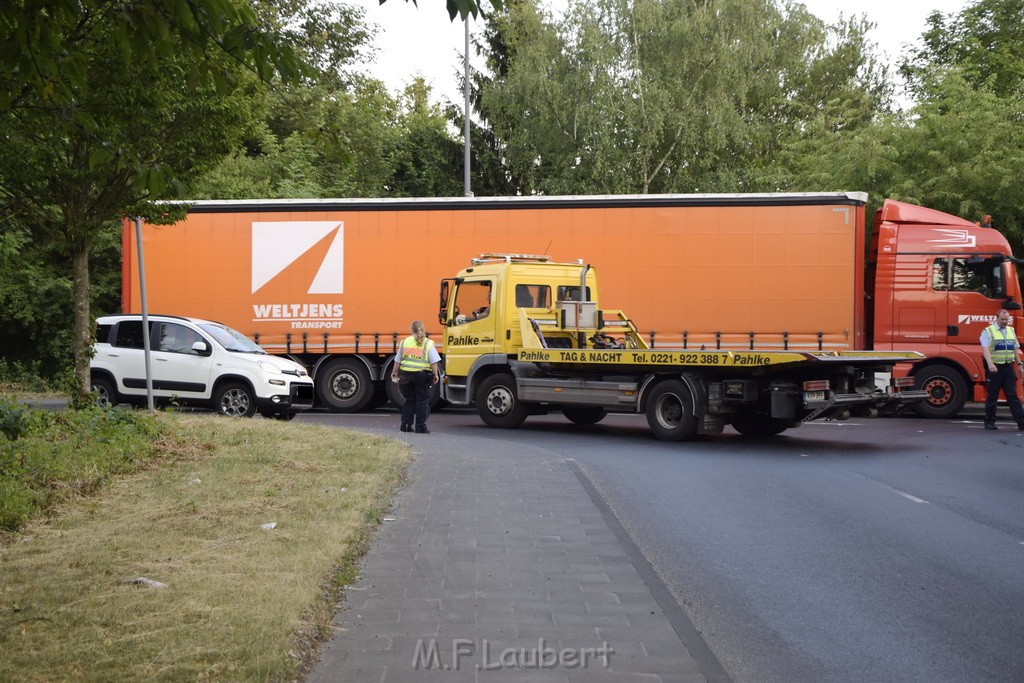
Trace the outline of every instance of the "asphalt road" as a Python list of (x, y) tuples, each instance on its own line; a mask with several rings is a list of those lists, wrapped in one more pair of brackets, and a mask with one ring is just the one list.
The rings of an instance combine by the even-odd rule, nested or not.
[[(493, 439), (495, 451), (514, 457), (517, 444), (527, 444), (576, 461), (664, 580), (728, 673), (737, 681), (1018, 681), (1024, 679), (1024, 436), (1007, 420), (996, 433), (983, 431), (978, 415), (945, 422), (906, 418), (810, 424), (771, 439), (747, 440), (731, 432), (690, 444), (668, 444), (649, 437), (643, 417), (613, 416), (593, 427), (576, 427), (557, 415), (530, 418), (520, 430), (487, 430), (472, 413), (440, 412), (431, 417), (432, 438), (484, 437)], [(361, 415), (308, 414), (299, 420), (397, 432), (397, 414), (383, 410)]]

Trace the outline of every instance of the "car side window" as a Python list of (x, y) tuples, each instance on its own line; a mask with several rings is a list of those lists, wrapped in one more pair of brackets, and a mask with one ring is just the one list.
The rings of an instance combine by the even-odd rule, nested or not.
[(158, 350), (175, 353), (198, 355), (192, 347), (195, 342), (202, 341), (200, 335), (191, 329), (179, 324), (171, 323), (162, 323), (160, 332)]
[(111, 341), (113, 346), (124, 348), (139, 349), (144, 349), (142, 321), (136, 320), (122, 320), (117, 325), (115, 335)]
[(110, 333), (113, 326), (109, 324), (101, 324), (97, 323), (96, 332), (96, 336), (95, 338), (97, 343), (109, 343)]

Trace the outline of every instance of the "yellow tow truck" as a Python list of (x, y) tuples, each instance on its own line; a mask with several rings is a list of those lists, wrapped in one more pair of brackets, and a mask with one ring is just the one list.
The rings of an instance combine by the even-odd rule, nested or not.
[(875, 373), (888, 373), (896, 363), (916, 361), (924, 356), (915, 352), (798, 350), (794, 349), (651, 348), (623, 311), (600, 309), (595, 269), (585, 263), (555, 263), (546, 256), (483, 253), (455, 277), (441, 282), (439, 321), (444, 325), (445, 375), (441, 395), (453, 405), (475, 405), (478, 414), (489, 427), (518, 428), (529, 415), (559, 410), (575, 424), (596, 424), (609, 413), (645, 413), (650, 430), (661, 440), (678, 441), (721, 432), (728, 423), (745, 436), (770, 436), (815, 419), (840, 419), (895, 411), (926, 398), (925, 392), (912, 390), (914, 378), (892, 379), (884, 390), (876, 388)]

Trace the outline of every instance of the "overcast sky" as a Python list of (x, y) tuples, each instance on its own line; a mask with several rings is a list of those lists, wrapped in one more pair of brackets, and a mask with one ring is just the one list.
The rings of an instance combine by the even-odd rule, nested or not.
[[(399, 91), (416, 76), (423, 76), (434, 89), (435, 100), (448, 99), (461, 103), (461, 63), (464, 40), (464, 28), (461, 21), (449, 22), (444, 0), (419, 0), (419, 7), (403, 0), (388, 0), (383, 6), (376, 0), (344, 0), (365, 9), (368, 22), (379, 26), (380, 30), (375, 41), (378, 50), (375, 63), (366, 69), (373, 75), (386, 83), (391, 91)], [(924, 28), (926, 15), (935, 10), (945, 13), (956, 12), (971, 4), (970, 0), (845, 0), (838, 2), (831, 0), (804, 0), (803, 4), (825, 21), (834, 21), (841, 13), (847, 16), (864, 14), (878, 25), (869, 37), (879, 44), (893, 63), (898, 58), (902, 45), (916, 40)], [(549, 6), (564, 7), (564, 0), (548, 0)], [(472, 20), (469, 31), (475, 31)]]

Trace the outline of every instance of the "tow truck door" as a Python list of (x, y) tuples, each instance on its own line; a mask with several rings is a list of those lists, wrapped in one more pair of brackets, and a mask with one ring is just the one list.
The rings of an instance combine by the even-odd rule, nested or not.
[(453, 376), (467, 376), (474, 362), (482, 355), (499, 353), (501, 348), (498, 332), (502, 324), (501, 306), (496, 300), (495, 281), (489, 277), (463, 278), (456, 281), (451, 317), (446, 328), (445, 341), (445, 363), (446, 373)]

